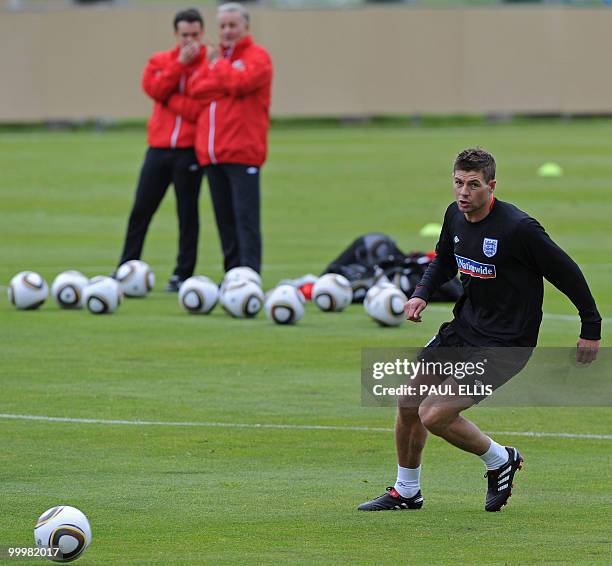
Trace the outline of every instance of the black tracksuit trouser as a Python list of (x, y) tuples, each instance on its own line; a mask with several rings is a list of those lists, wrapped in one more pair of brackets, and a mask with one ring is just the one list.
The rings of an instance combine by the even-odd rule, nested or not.
[(248, 266), (259, 273), (261, 269), (262, 243), (260, 228), (260, 168), (245, 164), (223, 163), (206, 166), (205, 171), (209, 183), (212, 201), (224, 259), (224, 267), (226, 271), (239, 266)]
[(123, 252), (119, 264), (132, 259), (140, 259), (147, 231), (152, 218), (159, 206), (170, 184), (174, 186), (179, 227), (179, 247), (174, 274), (183, 280), (193, 275), (196, 263), (199, 232), (199, 219), (198, 202), (203, 171), (198, 162), (193, 148), (148, 148), (142, 168), (128, 224)]

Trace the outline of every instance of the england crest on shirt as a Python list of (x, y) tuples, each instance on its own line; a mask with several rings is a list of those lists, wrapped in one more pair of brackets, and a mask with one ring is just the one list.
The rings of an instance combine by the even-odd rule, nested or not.
[(485, 237), (483, 241), (483, 252), (485, 256), (490, 258), (494, 256), (497, 252), (498, 245), (498, 241), (499, 240)]

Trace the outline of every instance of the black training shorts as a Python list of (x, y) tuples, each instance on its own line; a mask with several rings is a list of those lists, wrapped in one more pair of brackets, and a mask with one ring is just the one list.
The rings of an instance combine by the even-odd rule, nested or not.
[(443, 323), (438, 332), (419, 353), (418, 360), (423, 362), (423, 369), (426, 375), (433, 375), (441, 381), (451, 377), (456, 381), (464, 395), (479, 402), (488, 397), (494, 391), (520, 372), (529, 361), (533, 348), (523, 347), (487, 346), (476, 346), (467, 343), (456, 331), (454, 326), (456, 321)]

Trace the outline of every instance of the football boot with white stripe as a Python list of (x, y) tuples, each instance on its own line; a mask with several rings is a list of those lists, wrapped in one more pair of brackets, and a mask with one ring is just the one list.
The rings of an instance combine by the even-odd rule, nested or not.
[(509, 457), (508, 461), (502, 466), (495, 470), (488, 470), (485, 475), (488, 480), (488, 490), (486, 496), (485, 510), (491, 512), (500, 511), (503, 506), (506, 505), (508, 500), (511, 495), (511, 490), (513, 486), (513, 479), (515, 474), (518, 470), (522, 469), (524, 460), (520, 453), (514, 447), (506, 447)]
[(424, 500), (420, 491), (414, 496), (410, 498), (404, 498), (392, 487), (386, 488), (386, 493), (370, 501), (364, 503), (359, 506), (357, 510), (368, 511), (401, 510), (413, 509), (411, 510), (421, 509)]

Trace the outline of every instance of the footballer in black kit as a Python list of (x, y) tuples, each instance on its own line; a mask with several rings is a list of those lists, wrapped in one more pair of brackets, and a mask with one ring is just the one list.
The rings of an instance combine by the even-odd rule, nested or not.
[(565, 294), (577, 308), (582, 322), (581, 337), (593, 340), (600, 339), (601, 319), (585, 279), (577, 264), (552, 240), (537, 221), (513, 205), (491, 197), (488, 214), (481, 220), (470, 223), (455, 202), (448, 207), (436, 251), (437, 255), (412, 296), (427, 301), (431, 292), (460, 272), (464, 294), (455, 305), (453, 326), (458, 335), (471, 345), (503, 346), (535, 346), (542, 317), (543, 277)]
[[(513, 205), (494, 198), (496, 165), (493, 156), (484, 149), (466, 149), (458, 155), (453, 166), (455, 201), (447, 208), (434, 259), (405, 307), (407, 319), (419, 323), (431, 293), (459, 273), (464, 292), (454, 307), (452, 321), (443, 324), (437, 334), (421, 352), (424, 361), (451, 359), (462, 362), (480, 360), (487, 351), (504, 352), (504, 347), (513, 347), (508, 355), (498, 355), (485, 377), (494, 390), (515, 375), (525, 366), (536, 343), (542, 318), (543, 278), (547, 279), (568, 297), (579, 311), (581, 326), (577, 348), (577, 360), (588, 364), (596, 358), (600, 340), (601, 318), (587, 283), (579, 267), (548, 235), (537, 221)], [(522, 467), (523, 457), (516, 448), (502, 446), (481, 432), (476, 425), (459, 414), (486, 396), (468, 393), (449, 402), (431, 395), (399, 402), (396, 426), (396, 444), (398, 460), (397, 482), (382, 495), (359, 506), (364, 511), (420, 509), (424, 500), (420, 488), (421, 455), (429, 431), (461, 449), (479, 456), (485, 465), (488, 488), (485, 500), (485, 511), (500, 511), (510, 497), (515, 473)], [(457, 388), (459, 379), (448, 375), (432, 376), (418, 376), (421, 383)]]

